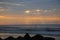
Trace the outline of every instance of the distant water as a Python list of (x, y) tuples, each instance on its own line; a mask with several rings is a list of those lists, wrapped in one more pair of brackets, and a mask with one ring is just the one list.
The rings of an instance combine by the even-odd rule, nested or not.
[[(60, 24), (39, 24), (37, 25), (0, 25), (0, 36), (2, 36), (6, 35), (5, 36), (13, 34), (15, 34), (15, 36), (19, 36), (18, 35), (27, 33), (32, 34), (40, 34), (48, 36), (53, 36), (59, 39), (56, 40), (59, 40), (60, 36)], [(4, 34), (5, 35), (3, 35), (3, 34)]]

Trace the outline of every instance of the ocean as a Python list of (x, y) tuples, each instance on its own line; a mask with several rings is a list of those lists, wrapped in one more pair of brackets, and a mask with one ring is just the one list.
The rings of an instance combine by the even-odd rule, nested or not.
[(16, 37), (20, 35), (23, 36), (27, 33), (31, 34), (30, 35), (30, 36), (34, 36), (36, 34), (40, 34), (44, 36), (47, 36), (56, 38), (56, 40), (59, 40), (60, 38), (60, 24), (32, 24), (30, 25), (0, 25), (0, 37), (4, 38), (9, 36), (13, 36)]

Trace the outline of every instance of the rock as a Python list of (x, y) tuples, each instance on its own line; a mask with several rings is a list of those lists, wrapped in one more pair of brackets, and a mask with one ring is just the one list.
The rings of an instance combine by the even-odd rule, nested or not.
[(38, 34), (34, 36), (33, 35), (32, 40), (44, 40), (44, 37), (39, 34)]
[(50, 37), (46, 37), (43, 39), (48, 40), (55, 40), (55, 38)]
[(31, 38), (29, 34), (27, 32), (25, 36), (24, 35), (24, 40), (31, 40)]
[(20, 36), (15, 39), (17, 40), (24, 40), (24, 38)]
[(11, 36), (5, 39), (6, 40), (14, 40), (16, 39)]

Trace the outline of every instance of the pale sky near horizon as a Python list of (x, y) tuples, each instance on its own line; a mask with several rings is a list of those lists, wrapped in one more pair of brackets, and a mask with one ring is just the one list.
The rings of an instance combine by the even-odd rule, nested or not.
[(14, 24), (12, 25), (17, 24), (60, 24), (60, 0), (0, 0), (0, 25), (11, 25)]

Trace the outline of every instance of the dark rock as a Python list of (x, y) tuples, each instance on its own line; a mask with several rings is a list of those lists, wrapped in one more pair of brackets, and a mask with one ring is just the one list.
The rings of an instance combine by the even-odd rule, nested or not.
[(3, 40), (1, 37), (0, 40)]
[[(49, 37), (43, 37), (42, 35), (38, 34), (32, 37), (30, 37), (30, 36), (27, 32), (26, 35), (24, 37), (18, 36), (20, 37), (15, 38), (11, 36), (5, 39), (4, 40), (55, 40), (55, 38)], [(0, 40), (2, 40), (4, 39), (0, 38)]]
[(14, 40), (16, 39), (11, 36), (5, 39), (6, 40)]
[(39, 34), (38, 34), (34, 36), (33, 35), (32, 40), (44, 40), (44, 37)]
[(31, 38), (29, 34), (27, 32), (25, 36), (24, 35), (24, 40), (31, 40)]
[(55, 38), (50, 37), (46, 37), (43, 39), (48, 40), (55, 40)]
[(20, 36), (15, 39), (17, 40), (24, 40), (23, 37)]

